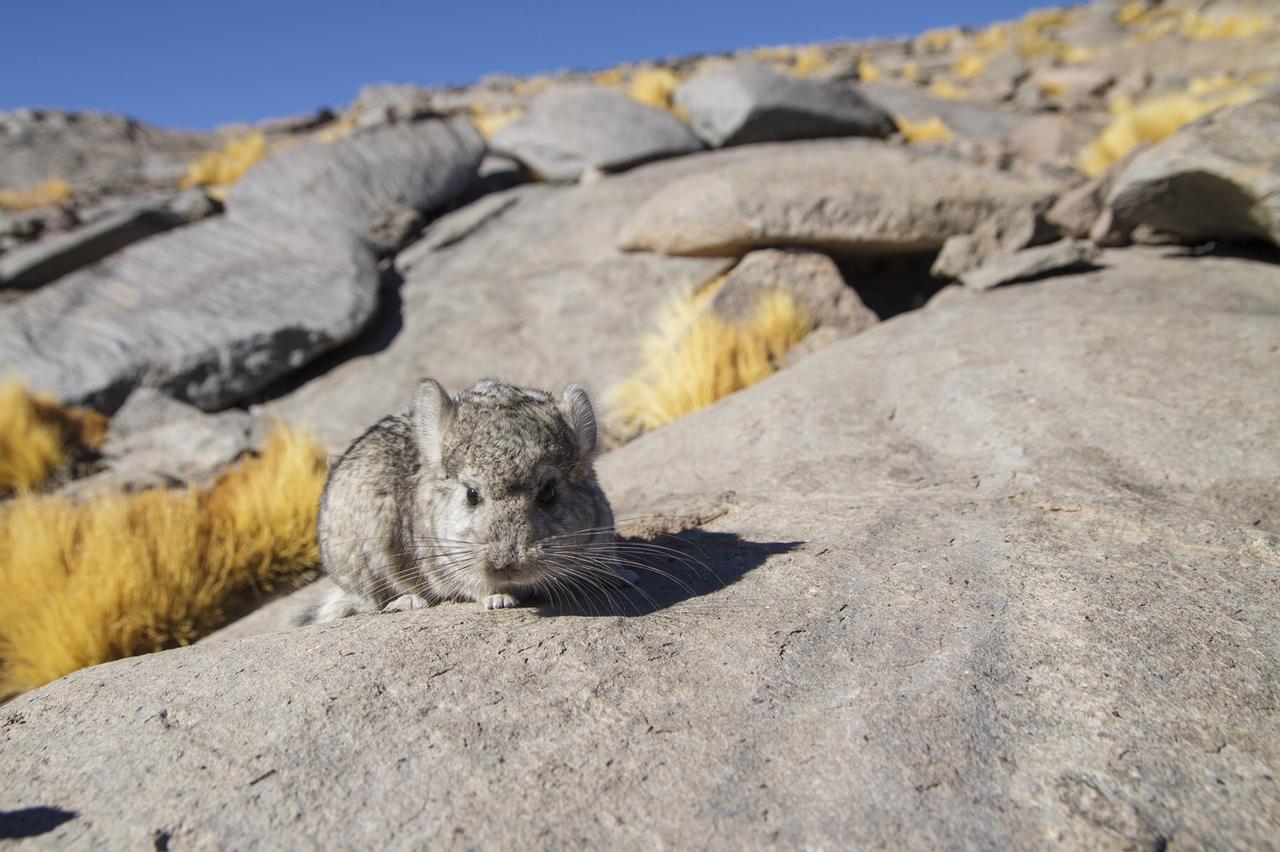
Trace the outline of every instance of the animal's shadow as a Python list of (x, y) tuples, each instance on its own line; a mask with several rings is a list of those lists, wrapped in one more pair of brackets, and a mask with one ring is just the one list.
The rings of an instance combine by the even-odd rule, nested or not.
[(57, 807), (38, 806), (11, 811), (0, 811), (0, 839), (12, 840), (36, 837), (52, 831), (68, 821), (76, 818), (77, 814)]
[(663, 610), (683, 601), (721, 591), (764, 563), (769, 556), (794, 550), (804, 542), (768, 542), (748, 541), (733, 533), (711, 532), (695, 528), (676, 533), (649, 537), (622, 537), (619, 541), (620, 562), (638, 576), (633, 584), (614, 587), (580, 583), (569, 593), (560, 593), (539, 602), (535, 613), (546, 616), (572, 615), (593, 616), (642, 616)]

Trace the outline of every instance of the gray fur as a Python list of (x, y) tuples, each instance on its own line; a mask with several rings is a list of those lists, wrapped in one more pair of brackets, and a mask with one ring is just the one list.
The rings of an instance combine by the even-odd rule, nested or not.
[[(332, 467), (321, 501), (317, 532), (324, 569), (340, 588), (302, 620), (326, 621), (360, 612), (413, 609), (447, 600), (479, 600), (489, 609), (517, 606), (535, 590), (563, 590), (589, 571), (588, 587), (602, 578), (627, 583), (633, 575), (613, 566), (613, 513), (597, 482), (592, 464), (597, 444), (595, 417), (588, 397), (580, 387), (571, 385), (559, 401), (547, 393), (487, 379), (452, 399), (435, 380), (420, 383), (413, 411), (386, 417), (360, 437)], [(480, 498), (474, 507), (468, 500), (468, 488)]]

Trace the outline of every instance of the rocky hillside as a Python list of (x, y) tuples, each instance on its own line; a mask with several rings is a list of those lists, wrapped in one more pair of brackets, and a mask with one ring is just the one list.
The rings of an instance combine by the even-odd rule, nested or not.
[[(289, 617), (326, 588), (324, 580), (266, 605), (195, 645), (82, 669), (0, 706), (0, 837), (44, 845), (179, 848), (283, 846), (964, 847), (1265, 848), (1275, 843), (1280, 745), (1280, 18), (1269, 4), (1100, 2), (973, 31), (937, 30), (910, 39), (770, 49), (447, 89), (375, 85), (346, 109), (209, 134), (174, 134), (113, 116), (23, 112), (0, 116), (0, 366), (57, 401), (113, 416), (103, 447), (76, 457), (44, 486), (72, 499), (209, 481), (264, 445), (271, 420), (308, 430), (335, 453), (383, 414), (406, 407), (424, 374), (456, 391), (487, 375), (551, 389), (582, 382), (598, 402), (610, 447), (597, 465), (626, 537), (650, 555), (638, 589), (563, 605), (491, 613), (464, 603), (292, 629)], [(776, 294), (800, 330), (718, 401), (679, 395), (703, 368), (679, 355), (707, 321), (746, 348)]]

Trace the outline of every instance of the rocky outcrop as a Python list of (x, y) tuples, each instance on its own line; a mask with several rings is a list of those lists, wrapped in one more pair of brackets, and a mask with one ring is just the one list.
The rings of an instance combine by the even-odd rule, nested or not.
[(892, 119), (885, 111), (871, 103), (851, 84), (781, 75), (763, 67), (747, 65), (695, 76), (675, 91), (674, 104), (688, 116), (695, 133), (712, 147), (798, 139), (845, 136), (886, 137), (895, 130)]
[(393, 205), (438, 207), (467, 187), (484, 147), (470, 126), (430, 121), (374, 129), (325, 147), (297, 148), (256, 168), (229, 198), (227, 215), (133, 246), (95, 266), (72, 274), (14, 304), (0, 308), (0, 363), (25, 376), (33, 388), (53, 392), (59, 399), (114, 410), (134, 387), (151, 386), (211, 411), (235, 403), (357, 334), (374, 314), (381, 279), (365, 235), (377, 215)]
[(808, 251), (767, 249), (750, 252), (732, 269), (710, 303), (711, 309), (730, 322), (743, 322), (754, 313), (764, 295), (775, 292), (784, 292), (791, 296), (807, 318), (817, 327), (834, 329), (843, 335), (856, 333), (878, 322), (876, 314), (864, 305), (854, 289), (845, 282), (836, 264), (826, 255)]
[(942, 156), (924, 154), (866, 139), (753, 146), (732, 158), (718, 153), (703, 155), (698, 174), (667, 185), (644, 204), (619, 232), (618, 245), (629, 250), (649, 250), (682, 255), (735, 255), (754, 248), (791, 245), (867, 254), (906, 253), (939, 249), (948, 237), (971, 232), (990, 217), (1042, 203), (1052, 195), (1052, 189)]
[(1273, 94), (1253, 102), (1215, 112), (1137, 156), (1115, 180), (1108, 202), (1116, 229), (1127, 232), (1140, 225), (1193, 242), (1214, 239), (1241, 241), (1261, 240), (1280, 245), (1280, 94)]
[[(1108, 268), (958, 301), (889, 321), (816, 354), (784, 373), (607, 455), (599, 467), (621, 517), (686, 512), (713, 521), (661, 541), (678, 554), (632, 596), (555, 617), (454, 604), (164, 652), (82, 671), (8, 703), (0, 716), (1, 794), (12, 811), (43, 807), (71, 814), (36, 840), (46, 844), (214, 846), (514, 844), (703, 845), (710, 824), (724, 846), (1035, 847), (1047, 836), (1069, 846), (1268, 845), (1279, 797), (1266, 767), (1280, 759), (1271, 700), (1280, 669), (1266, 649), (1279, 640), (1272, 602), (1280, 517), (1274, 489), (1277, 368), (1273, 357), (1280, 275), (1273, 265), (1133, 249), (1107, 255)], [(1231, 413), (1206, 430), (1203, 410)], [(480, 818), (501, 799), (502, 818)]]
[(1013, 254), (984, 264), (961, 275), (960, 280), (965, 287), (977, 290), (986, 290), (1001, 285), (1034, 279), (1063, 271), (1089, 265), (1101, 255), (1098, 247), (1086, 241), (1071, 239), (1064, 239), (1047, 245), (1024, 249)]
[(686, 125), (670, 113), (643, 105), (615, 91), (593, 87), (566, 87), (544, 93), (533, 100), (527, 112), (495, 133), (491, 141), (494, 151), (513, 157), (550, 181), (575, 181), (587, 168), (604, 172), (619, 171), (646, 162), (700, 150), (703, 145)]

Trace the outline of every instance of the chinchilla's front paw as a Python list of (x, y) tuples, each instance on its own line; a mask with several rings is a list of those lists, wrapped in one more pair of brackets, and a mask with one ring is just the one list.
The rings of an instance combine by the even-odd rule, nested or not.
[(486, 610), (513, 608), (520, 606), (520, 601), (512, 595), (504, 593), (490, 595), (486, 597), (481, 601)]
[(406, 611), (426, 608), (428, 605), (427, 601), (418, 595), (410, 594), (406, 594), (398, 597), (389, 603), (383, 608), (383, 612), (393, 612)]

